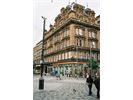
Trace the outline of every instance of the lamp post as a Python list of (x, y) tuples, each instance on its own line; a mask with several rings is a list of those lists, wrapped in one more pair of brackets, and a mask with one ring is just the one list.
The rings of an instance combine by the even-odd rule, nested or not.
[(43, 71), (43, 67), (44, 59), (43, 61), (44, 55), (44, 42), (45, 28), (45, 22), (46, 18), (42, 16), (40, 17), (42, 17), (44, 21), (43, 26), (43, 40), (42, 51), (40, 65), (41, 63), (41, 76), (39, 80), (39, 89), (44, 89), (44, 79), (42, 75)]
[(92, 75), (92, 62), (91, 51), (91, 39), (90, 41), (90, 53), (91, 65), (91, 77)]
[(78, 70), (78, 75), (79, 77), (79, 72), (78, 59), (78, 38), (75, 39), (76, 47), (76, 62)]

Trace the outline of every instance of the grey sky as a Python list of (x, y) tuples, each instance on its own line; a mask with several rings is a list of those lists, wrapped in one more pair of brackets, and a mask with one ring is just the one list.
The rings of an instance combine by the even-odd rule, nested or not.
[[(63, 7), (66, 7), (68, 4), (69, 0), (53, 0), (53, 3), (51, 3), (51, 0), (34, 0), (33, 5), (34, 3), (33, 14), (34, 14), (33, 17), (33, 47), (42, 39), (43, 31), (43, 18), (42, 20), (41, 16), (47, 17), (45, 24), (45, 29), (48, 30), (49, 30), (49, 26), (51, 22), (52, 25), (54, 25), (54, 21), (56, 16), (60, 13), (60, 9)], [(95, 11), (96, 15), (96, 16), (100, 15), (100, 1), (98, 0), (77, 0), (77, 4), (78, 3), (86, 7), (86, 3), (88, 3), (88, 8), (89, 8)], [(75, 2), (75, 0), (70, 0), (70, 5), (73, 2)]]

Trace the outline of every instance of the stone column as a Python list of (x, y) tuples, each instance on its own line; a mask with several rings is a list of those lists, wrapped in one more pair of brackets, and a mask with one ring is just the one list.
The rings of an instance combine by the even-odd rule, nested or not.
[[(88, 66), (87, 71), (87, 73), (91, 73), (90, 72), (90, 68)], [(88, 75), (89, 74), (87, 74), (87, 75)]]
[(99, 73), (99, 68), (97, 66), (97, 76)]
[(59, 74), (59, 65), (57, 68)]
[(65, 77), (65, 66), (63, 64), (63, 71)]
[(79, 65), (78, 63), (77, 67), (78, 77), (79, 75)]
[(93, 76), (95, 76), (95, 73), (94, 75), (95, 70), (93, 68)]
[(43, 67), (44, 71), (42, 72), (45, 72), (45, 66)]
[(74, 64), (72, 64), (72, 76), (73, 78), (75, 73), (74, 70)]
[(47, 74), (48, 72), (48, 65), (47, 67)]
[(83, 72), (85, 75), (84, 71), (84, 67), (82, 67), (82, 75), (84, 78)]

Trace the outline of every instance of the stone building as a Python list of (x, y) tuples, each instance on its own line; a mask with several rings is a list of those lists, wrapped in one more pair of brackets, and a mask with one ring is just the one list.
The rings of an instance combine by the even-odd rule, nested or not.
[(36, 45), (33, 49), (33, 65), (35, 68), (36, 64), (36, 47), (37, 47)]
[[(95, 16), (95, 11), (91, 10), (90, 8), (86, 8), (83, 6), (74, 2), (70, 5), (67, 5), (66, 8), (62, 7), (60, 11), (60, 14), (55, 18), (55, 22), (54, 25), (49, 25), (50, 29), (49, 31), (45, 30), (45, 35), (44, 40), (45, 38), (44, 47), (44, 63), (47, 63), (48, 65), (49, 66), (44, 66), (44, 71), (48, 73), (55, 71), (57, 71), (63, 74), (66, 74), (68, 71), (74, 78), (75, 73), (78, 73), (79, 75), (83, 75), (83, 73), (90, 73), (90, 69), (88, 68), (86, 68), (86, 63), (90, 57), (91, 56), (95, 57), (93, 58), (98, 61), (100, 66), (100, 25), (101, 24), (97, 23), (97, 19)], [(90, 54), (90, 43), (91, 45), (91, 55)]]
[(39, 41), (33, 49), (33, 70), (36, 70), (37, 73), (40, 73), (40, 63), (42, 51), (42, 41), (43, 40)]

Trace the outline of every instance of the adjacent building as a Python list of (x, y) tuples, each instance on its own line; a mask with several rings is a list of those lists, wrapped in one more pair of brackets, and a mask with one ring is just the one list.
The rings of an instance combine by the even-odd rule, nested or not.
[(42, 41), (43, 40), (39, 41), (33, 49), (33, 69), (34, 73), (40, 73), (40, 63), (42, 51)]

